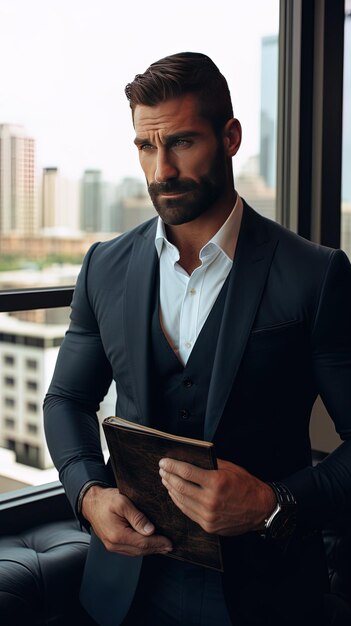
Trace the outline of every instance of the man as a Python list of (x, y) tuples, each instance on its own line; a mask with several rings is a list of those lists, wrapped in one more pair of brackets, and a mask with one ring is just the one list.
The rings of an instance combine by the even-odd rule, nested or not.
[[(94, 245), (86, 256), (73, 298), (70, 327), (60, 351), (54, 377), (45, 401), (45, 421), (48, 444), (74, 511), (91, 527), (92, 537), (81, 593), (82, 603), (100, 625), (135, 624), (231, 625), (323, 624), (323, 595), (327, 587), (327, 574), (319, 530), (331, 517), (348, 509), (351, 490), (351, 442), (346, 440), (325, 462), (312, 469), (308, 429), (311, 410), (316, 397), (320, 393), (343, 440), (351, 437), (350, 385), (351, 361), (351, 269), (345, 253), (313, 245), (254, 212), (235, 192), (231, 162), (241, 143), (241, 128), (233, 113), (227, 82), (208, 56), (183, 52), (158, 61), (127, 86), (140, 161), (158, 217), (112, 241)], [(214, 441), (219, 470), (207, 471), (168, 458), (160, 461), (160, 479), (175, 504), (202, 528), (221, 537), (225, 575), (165, 557), (173, 548), (168, 538), (159, 536), (151, 521), (116, 489), (110, 467), (104, 465), (95, 413), (113, 378), (118, 392), (116, 413), (121, 417), (180, 434)]]

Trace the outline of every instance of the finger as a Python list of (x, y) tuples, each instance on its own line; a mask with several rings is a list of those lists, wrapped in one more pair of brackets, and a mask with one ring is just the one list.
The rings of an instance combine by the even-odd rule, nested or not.
[(167, 489), (174, 491), (180, 494), (197, 500), (199, 496), (202, 489), (199, 485), (188, 481), (182, 478), (176, 474), (172, 474), (167, 472), (161, 467), (159, 471), (160, 477), (161, 475), (162, 482)]
[(191, 482), (204, 487), (208, 486), (213, 470), (205, 470), (188, 463), (168, 458), (162, 458), (159, 463), (160, 468), (171, 474), (174, 474), (180, 477), (189, 482)]
[(153, 534), (155, 531), (155, 527), (153, 523), (140, 511), (135, 507), (131, 501), (126, 499), (123, 505), (121, 513), (125, 518), (133, 529), (137, 532), (147, 536)]
[(167, 538), (160, 535), (154, 535), (147, 537), (141, 535), (130, 527), (126, 527), (123, 532), (118, 536), (118, 543), (113, 547), (117, 551), (127, 553), (131, 555), (144, 555), (156, 553), (169, 553), (172, 549), (172, 542)]
[[(180, 491), (176, 488), (172, 486), (173, 485), (162, 477), (162, 482), (167, 490), (169, 495), (174, 502), (182, 511), (185, 514), (192, 519), (199, 520), (202, 515), (206, 513), (206, 497), (203, 489), (185, 482), (185, 491)], [(175, 480), (182, 480), (177, 477), (171, 476)]]
[(174, 504), (182, 511), (182, 513), (201, 526), (202, 519), (198, 509), (191, 506), (191, 500), (190, 502), (177, 494), (173, 492), (169, 491), (169, 495)]

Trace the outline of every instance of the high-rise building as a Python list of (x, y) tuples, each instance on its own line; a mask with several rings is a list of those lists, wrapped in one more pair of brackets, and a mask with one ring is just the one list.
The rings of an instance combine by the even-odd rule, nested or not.
[(263, 37), (261, 47), (261, 102), (260, 125), (260, 148), (259, 173), (266, 182), (268, 187), (275, 188), (276, 182), (276, 155), (277, 133), (278, 73), (278, 35), (272, 35)]
[(41, 204), (42, 208), (41, 217), (41, 225), (45, 230), (54, 233), (71, 233), (79, 230), (79, 186), (78, 182), (64, 178), (57, 167), (45, 167), (43, 171), (41, 185)]
[[(67, 328), (67, 322), (58, 324), (24, 321), (16, 316), (0, 313), (0, 448), (13, 451), (17, 463), (41, 469), (47, 469), (53, 465), (46, 443), (44, 430), (42, 408), (43, 400), (52, 377), (59, 349)], [(98, 414), (100, 424), (103, 418), (115, 414), (116, 390), (113, 382), (100, 407)]]
[(38, 220), (35, 187), (35, 144), (34, 139), (27, 136), (23, 127), (18, 125), (0, 124), (0, 234), (18, 234), (31, 235), (37, 231), (38, 225)]
[(100, 232), (102, 229), (103, 201), (104, 203), (102, 174), (100, 170), (85, 170), (83, 176), (81, 192), (81, 230), (88, 232)]
[(48, 325), (25, 322), (1, 313), (0, 321), (0, 446), (14, 451), (17, 462), (43, 469), (51, 466), (52, 462), (46, 445), (42, 417), (42, 401), (49, 384), (55, 364), (59, 347), (61, 343), (66, 329), (66, 325)]
[(48, 167), (43, 169), (42, 184), (42, 228), (52, 228), (56, 226), (57, 217), (59, 212), (59, 172), (57, 167)]

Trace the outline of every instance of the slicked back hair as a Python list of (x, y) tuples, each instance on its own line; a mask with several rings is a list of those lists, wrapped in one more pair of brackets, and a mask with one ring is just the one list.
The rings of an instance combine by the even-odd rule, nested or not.
[(198, 98), (200, 115), (209, 120), (216, 132), (221, 131), (228, 120), (233, 117), (233, 111), (230, 93), (226, 79), (209, 57), (200, 53), (184, 52), (165, 57), (155, 62), (142, 74), (137, 74), (132, 82), (126, 85), (125, 91), (134, 117), (134, 110), (137, 105), (153, 106), (174, 98), (193, 93)]

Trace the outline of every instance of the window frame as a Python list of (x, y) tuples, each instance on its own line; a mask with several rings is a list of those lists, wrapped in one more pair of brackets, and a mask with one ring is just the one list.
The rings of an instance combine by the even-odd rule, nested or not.
[(25, 487), (21, 489), (0, 494), (0, 506), (1, 528), (0, 535), (15, 534), (38, 525), (56, 521), (59, 519), (70, 519), (73, 515), (72, 510), (65, 495), (63, 487), (59, 481), (55, 481), (42, 485)]
[(345, 5), (344, 0), (280, 0), (278, 99), (277, 182), (277, 218), (281, 223), (302, 236), (324, 245), (339, 248), (341, 239), (341, 194), (342, 146), (343, 70)]

